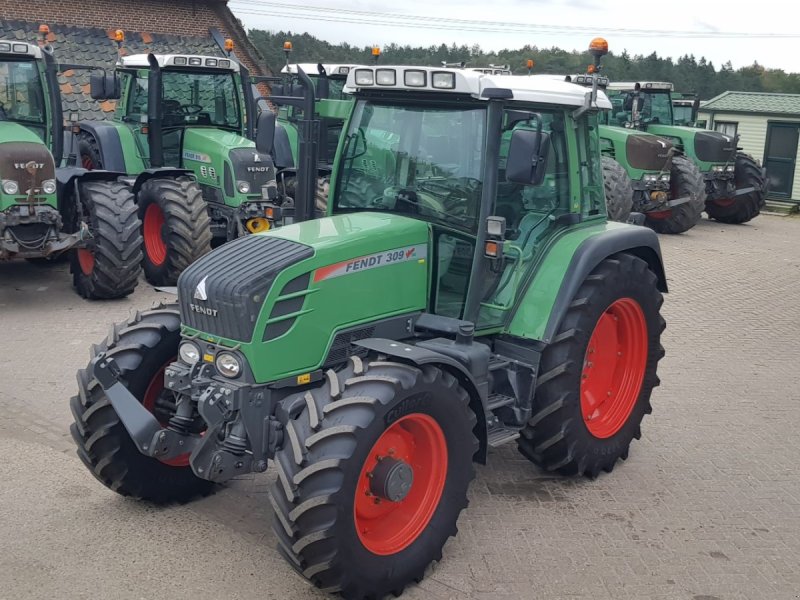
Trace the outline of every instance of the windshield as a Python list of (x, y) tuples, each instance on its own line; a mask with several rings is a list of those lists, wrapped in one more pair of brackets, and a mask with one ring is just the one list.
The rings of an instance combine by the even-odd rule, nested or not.
[(36, 62), (30, 61), (0, 61), (0, 121), (15, 121), (42, 130), (46, 122), (46, 111), (42, 84)]
[(692, 105), (679, 105), (677, 106), (673, 106), (674, 116), (674, 123), (677, 125), (686, 125), (692, 123), (693, 109)]
[(346, 77), (342, 78), (342, 77), (335, 78), (330, 76), (327, 78), (328, 82), (328, 92), (323, 97), (319, 92), (319, 83), (321, 79), (319, 75), (311, 75), (309, 76), (313, 83), (317, 99), (321, 99), (342, 100), (351, 98), (343, 93), (343, 89), (346, 82)]
[(643, 91), (637, 92), (614, 91), (609, 93), (613, 108), (610, 117), (609, 123), (613, 125), (623, 125), (634, 121), (632, 114), (633, 109), (637, 108), (635, 100), (638, 95), (641, 106), (637, 120), (645, 124), (656, 124), (673, 125), (673, 118), (671, 96), (669, 90), (660, 90), (656, 91)]
[[(176, 71), (162, 71), (163, 90), (162, 99), (164, 127), (201, 126), (222, 127), (236, 129), (241, 128), (241, 112), (233, 73)], [(147, 70), (138, 71), (133, 88), (127, 116), (128, 119), (138, 120), (147, 113), (147, 93), (148, 87)]]
[(340, 166), (334, 211), (365, 210), (401, 213), (469, 232), (476, 232), (481, 195), (485, 129), (485, 108), (398, 106), (361, 100), (355, 108), (344, 144), (344, 154)]

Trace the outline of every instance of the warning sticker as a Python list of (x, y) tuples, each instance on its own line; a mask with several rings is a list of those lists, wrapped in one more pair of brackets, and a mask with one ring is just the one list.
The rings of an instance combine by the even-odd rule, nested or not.
[(314, 282), (321, 281), (366, 270), (412, 261), (424, 262), (427, 256), (427, 248), (426, 244), (421, 244), (394, 249), (359, 257), (317, 269), (314, 276)]

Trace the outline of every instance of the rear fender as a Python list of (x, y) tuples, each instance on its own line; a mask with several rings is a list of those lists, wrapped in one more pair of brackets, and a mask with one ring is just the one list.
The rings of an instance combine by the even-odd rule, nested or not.
[(544, 341), (549, 342), (555, 336), (568, 309), (579, 288), (593, 270), (604, 260), (615, 254), (624, 253), (630, 254), (644, 260), (656, 276), (658, 289), (663, 293), (668, 292), (667, 283), (657, 234), (649, 228), (634, 226), (609, 230), (605, 233), (588, 238), (581, 243), (576, 250), (565, 273), (545, 329)]
[[(101, 121), (86, 121), (80, 123), (80, 130), (90, 134), (96, 141), (103, 167), (110, 171), (127, 172), (124, 154), (123, 147), (118, 126), (113, 123)], [(65, 146), (65, 154), (70, 154), (70, 148)]]
[(448, 372), (456, 378), (464, 389), (469, 393), (469, 406), (476, 416), (477, 421), (474, 431), (479, 441), (479, 448), (472, 460), (486, 465), (488, 447), (487, 436), (486, 410), (477, 383), (464, 365), (453, 358), (431, 350), (389, 339), (371, 338), (354, 342), (355, 345), (398, 359), (398, 361), (421, 366), (430, 364)]

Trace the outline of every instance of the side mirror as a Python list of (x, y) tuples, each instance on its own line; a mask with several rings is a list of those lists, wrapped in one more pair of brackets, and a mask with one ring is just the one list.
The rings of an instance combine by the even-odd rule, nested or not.
[(526, 185), (542, 185), (546, 172), (551, 143), (549, 134), (537, 131), (523, 130), (517, 130), (512, 133), (506, 167), (506, 178), (508, 182)]
[(259, 153), (272, 154), (275, 135), (276, 121), (276, 115), (270, 110), (265, 110), (258, 116), (255, 144), (256, 142), (256, 148)]
[(90, 95), (95, 100), (118, 100), (121, 96), (120, 82), (114, 73), (110, 74), (105, 72), (99, 73), (92, 73), (90, 77)]

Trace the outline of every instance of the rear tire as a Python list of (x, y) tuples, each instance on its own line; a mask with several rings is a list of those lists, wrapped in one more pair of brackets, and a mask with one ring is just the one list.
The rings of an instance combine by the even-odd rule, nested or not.
[(154, 178), (144, 182), (138, 194), (139, 215), (141, 220), (144, 240), (144, 270), (147, 281), (156, 286), (168, 286), (175, 285), (180, 274), (196, 260), (211, 251), (212, 235), (208, 210), (199, 185), (190, 177)]
[(705, 185), (702, 174), (694, 163), (684, 156), (675, 156), (672, 160), (670, 187), (670, 200), (689, 196), (690, 200), (665, 211), (653, 211), (645, 213), (646, 224), (658, 233), (671, 234), (683, 233), (694, 227), (701, 218), (705, 200)]
[[(666, 324), (659, 313), (663, 298), (657, 287), (657, 278), (643, 260), (627, 254), (618, 254), (601, 262), (581, 285), (557, 333), (542, 355), (540, 373), (535, 394), (533, 416), (521, 432), (518, 445), (522, 454), (544, 469), (567, 475), (585, 475), (596, 477), (600, 471), (610, 472), (618, 459), (627, 459), (630, 441), (640, 438), (640, 424), (644, 415), (651, 412), (650, 398), (653, 388), (658, 385), (657, 362), (665, 355), (659, 339)], [(607, 400), (605, 391), (613, 387), (613, 392)], [(597, 369), (591, 373), (592, 361), (597, 361)], [(598, 382), (602, 392), (597, 393)]]
[(764, 188), (765, 182), (761, 168), (757, 162), (752, 156), (740, 152), (736, 154), (735, 169), (735, 184), (737, 189), (752, 187), (756, 188), (755, 191), (731, 199), (707, 200), (704, 208), (709, 217), (723, 223), (732, 224), (739, 224), (747, 222), (758, 216), (765, 203), (765, 195)]
[(620, 222), (627, 222), (633, 207), (633, 191), (631, 179), (622, 166), (615, 160), (606, 156), (602, 156), (602, 167), (608, 220)]
[(98, 170), (103, 169), (103, 165), (98, 143), (93, 135), (82, 130), (77, 136), (78, 165), (88, 170)]
[(71, 268), (73, 283), (78, 294), (87, 299), (107, 299), (120, 298), (131, 294), (137, 285), (141, 271), (142, 251), (141, 225), (137, 215), (138, 210), (129, 186), (117, 181), (89, 181), (79, 184), (82, 213), (88, 222), (92, 237), (92, 247), (75, 249), (70, 252)]
[[(196, 496), (208, 494), (213, 488), (213, 483), (196, 477), (189, 466), (172, 466), (140, 453), (131, 439), (101, 386), (87, 368), (78, 371), (78, 394), (70, 399), (70, 407), (75, 421), (69, 429), (78, 447), (78, 455), (97, 480), (110, 489), (124, 496), (131, 496), (157, 503), (184, 502)], [(176, 357), (180, 338), (180, 316), (177, 304), (169, 304), (137, 314), (127, 321), (113, 326), (109, 335), (99, 346), (93, 346), (90, 355), (93, 360), (99, 352), (106, 352), (114, 358), (121, 371), (121, 377), (132, 394), (143, 402), (155, 385), (163, 384), (163, 368)]]
[[(353, 356), (349, 365), (338, 373), (329, 370), (324, 386), (285, 399), (280, 418), (285, 428), (284, 445), (274, 457), (278, 477), (270, 490), (280, 551), (292, 567), (317, 586), (349, 598), (381, 598), (390, 592), (398, 596), (409, 583), (421, 580), (429, 563), (440, 558), (446, 539), (456, 534), (458, 514), (467, 506), (467, 491), (474, 474), (472, 459), (479, 445), (472, 431), (477, 419), (469, 407), (469, 396), (452, 375), (431, 365), (418, 367), (373, 357), (368, 362)], [(405, 497), (395, 502), (385, 499), (375, 502), (377, 495), (366, 494), (377, 479), (367, 477), (378, 472), (379, 465), (389, 465), (392, 456), (409, 461), (413, 469), (413, 482)]]

